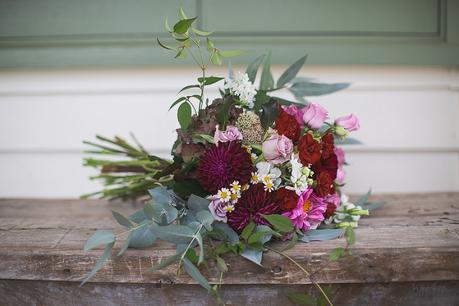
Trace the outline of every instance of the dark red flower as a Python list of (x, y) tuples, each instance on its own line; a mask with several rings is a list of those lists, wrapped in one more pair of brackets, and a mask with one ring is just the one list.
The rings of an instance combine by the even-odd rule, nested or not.
[(333, 179), (327, 171), (324, 171), (317, 174), (316, 175), (316, 185), (314, 188), (315, 193), (320, 197), (324, 197), (332, 193), (334, 193)]
[(228, 223), (236, 232), (241, 233), (244, 228), (252, 221), (257, 224), (262, 224), (270, 226), (270, 224), (261, 216), (264, 215), (276, 214), (280, 212), (280, 208), (279, 204), (276, 200), (275, 194), (272, 192), (265, 191), (263, 184), (257, 184), (250, 187), (250, 188), (242, 193), (241, 197), (237, 203), (235, 210), (228, 215)]
[(220, 143), (217, 145), (211, 145), (201, 157), (197, 169), (197, 179), (201, 186), (207, 191), (212, 194), (214, 194), (221, 188), (226, 187), (228, 188), (231, 183), (236, 180), (243, 185), (249, 183), (251, 176), (251, 174), (254, 170), (250, 155), (246, 149), (242, 148), (240, 143), (235, 141), (230, 142)]
[(299, 156), (302, 163), (306, 166), (317, 163), (320, 159), (321, 155), (320, 150), (321, 147), (318, 141), (314, 140), (313, 136), (309, 133), (307, 133), (301, 137), (300, 140), (298, 148), (299, 150)]
[(334, 203), (327, 203), (327, 207), (326, 211), (324, 215), (326, 219), (327, 219), (334, 215), (334, 211), (335, 212), (337, 207), (336, 206)]
[(295, 117), (291, 115), (286, 112), (281, 108), (280, 109), (279, 115), (277, 118), (275, 122), (275, 126), (278, 133), (278, 134), (283, 135), (289, 138), (294, 142), (297, 142), (300, 136), (300, 133), (301, 129), (299, 124), (295, 118)]
[(334, 139), (333, 135), (329, 132), (326, 133), (326, 134), (322, 136), (321, 142), (322, 158), (324, 159), (328, 159), (333, 153), (334, 155), (334, 147), (335, 149), (334, 143)]
[(275, 192), (275, 198), (277, 202), (278, 202), (282, 211), (289, 211), (293, 210), (296, 206), (299, 198), (295, 191), (287, 189), (284, 187), (282, 187)]

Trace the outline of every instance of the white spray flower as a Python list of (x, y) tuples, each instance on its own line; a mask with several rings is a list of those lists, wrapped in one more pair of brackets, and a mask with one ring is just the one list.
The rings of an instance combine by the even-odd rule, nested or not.
[(256, 94), (256, 88), (254, 84), (250, 81), (248, 75), (238, 72), (231, 78), (226, 78), (224, 88), (229, 90), (232, 95), (238, 96), (241, 102), (245, 103), (248, 108), (252, 109), (254, 105), (254, 98)]

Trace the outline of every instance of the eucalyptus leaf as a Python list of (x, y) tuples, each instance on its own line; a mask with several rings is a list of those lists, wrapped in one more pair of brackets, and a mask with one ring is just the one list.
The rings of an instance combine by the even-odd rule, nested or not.
[(249, 246), (248, 246), (239, 254), (243, 257), (261, 266), (262, 256), (263, 251), (257, 250)]
[(190, 103), (182, 103), (178, 109), (177, 116), (179, 122), (182, 129), (182, 130), (186, 131), (188, 127), (191, 122), (192, 116), (192, 110), (190, 105), (188, 104)]
[(312, 82), (309, 80), (300, 78), (296, 78), (290, 83), (292, 84), (288, 89), (296, 96), (304, 97), (313, 96), (318, 96), (332, 93), (349, 87), (350, 83), (320, 83)]
[(196, 213), (196, 217), (199, 222), (207, 229), (205, 230), (211, 231), (212, 229), (212, 224), (214, 221), (215, 220), (212, 214), (206, 209), (207, 210), (203, 210)]
[(227, 223), (219, 222), (214, 222), (213, 224), (213, 228), (217, 230), (222, 230), (220, 231), (224, 232), (228, 239), (228, 242), (232, 245), (234, 245), (238, 243), (239, 241), (239, 236)]
[(88, 239), (84, 246), (84, 251), (86, 252), (92, 249), (97, 246), (109, 244), (113, 242), (114, 243), (116, 238), (112, 231), (104, 230), (98, 230)]
[(141, 223), (142, 227), (136, 229), (131, 232), (131, 237), (129, 241), (129, 247), (134, 248), (147, 248), (152, 246), (156, 239), (154, 228), (158, 226), (151, 221), (146, 220)]
[(206, 279), (201, 273), (198, 269), (189, 259), (185, 258), (183, 260), (183, 265), (186, 272), (197, 282), (203, 287), (209, 291), (211, 290), (211, 286), (210, 285)]
[(188, 199), (187, 206), (190, 210), (197, 212), (204, 210), (208, 210), (208, 205), (209, 207), (210, 202), (209, 200), (192, 194)]
[(102, 255), (98, 260), (93, 268), (84, 278), (80, 285), (81, 286), (84, 284), (101, 269), (107, 260), (110, 256), (115, 242), (111, 242), (106, 245), (104, 251)]
[(129, 247), (130, 241), (132, 238), (132, 232), (130, 232), (128, 236), (124, 242), (123, 245), (119, 251), (117, 255), (118, 256), (122, 256), (126, 251)]
[(158, 271), (178, 261), (182, 255), (183, 254), (176, 254), (161, 260), (159, 264), (154, 266), (147, 270), (147, 271), (152, 272)]
[(148, 219), (143, 210), (143, 209), (134, 213), (130, 216), (129, 217), (130, 220), (134, 222), (139, 224), (143, 221)]
[(192, 24), (197, 18), (198, 17), (194, 17), (194, 18), (187, 19), (183, 19), (176, 23), (173, 28), (174, 32), (178, 34), (182, 34), (186, 33)]
[(362, 144), (364, 143), (354, 138), (348, 137), (347, 136), (344, 140), (338, 139), (340, 138), (335, 138), (335, 145), (351, 145)]
[(371, 188), (370, 188), (365, 195), (364, 195), (357, 200), (354, 204), (357, 206), (361, 206), (368, 202), (369, 198), (371, 194)]
[(315, 241), (322, 241), (329, 240), (341, 237), (344, 233), (344, 229), (338, 228), (340, 229), (313, 229), (308, 231), (303, 235), (299, 237), (299, 240), (304, 242)]
[(247, 76), (248, 74), (249, 80), (253, 83), (254, 83), (259, 67), (263, 61), (265, 57), (265, 55), (260, 55), (262, 56), (257, 57), (254, 61), (249, 64), (246, 70)]
[(112, 214), (115, 219), (119, 224), (128, 228), (131, 228), (133, 225), (131, 221), (127, 218), (118, 212), (113, 210), (112, 209)]
[(171, 224), (166, 226), (158, 226), (155, 228), (155, 232), (160, 239), (176, 244), (185, 243), (189, 243), (193, 239), (195, 234), (193, 230), (189, 227), (184, 225)]
[(273, 88), (274, 82), (272, 74), (270, 70), (271, 60), (271, 53), (269, 52), (264, 61), (263, 68), (260, 81), (260, 89), (263, 90), (268, 90)]
[(306, 61), (307, 55), (305, 55), (294, 63), (289, 67), (287, 69), (279, 78), (277, 82), (277, 88), (281, 88), (295, 77), (302, 67)]

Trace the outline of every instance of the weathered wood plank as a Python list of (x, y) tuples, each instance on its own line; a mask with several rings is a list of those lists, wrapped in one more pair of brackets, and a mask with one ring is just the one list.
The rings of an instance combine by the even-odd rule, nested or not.
[[(184, 306), (217, 305), (214, 299), (197, 285), (177, 285), (91, 283), (79, 288), (77, 283), (69, 282), (49, 282), (0, 280), (0, 295), (2, 299), (2, 305), (8, 306), (27, 305), (46, 305), (50, 306), (75, 305), (102, 305), (106, 306), (117, 305), (169, 305)], [(332, 287), (334, 305), (358, 306), (365, 305), (380, 305), (429, 306), (434, 305), (451, 306), (459, 304), (459, 281), (449, 282), (418, 282), (396, 283), (356, 284), (337, 284)], [(229, 305), (258, 305), (262, 304), (268, 306), (287, 305), (294, 305), (286, 298), (286, 294), (293, 292), (306, 292), (317, 293), (308, 285), (224, 285), (221, 292), (223, 300)]]
[[(363, 219), (360, 227), (356, 230), (357, 242), (353, 249), (354, 258), (331, 263), (327, 260), (332, 248), (345, 245), (344, 239), (300, 244), (288, 251), (290, 255), (312, 272), (316, 281), (326, 283), (368, 283), (434, 281), (455, 281), (459, 279), (459, 193), (442, 193), (440, 194), (375, 196), (374, 200), (384, 200), (390, 203), (380, 210), (373, 213), (373, 217)], [(100, 254), (100, 249), (85, 254), (82, 250), (83, 242), (97, 229), (109, 229), (117, 227), (110, 214), (111, 208), (127, 213), (132, 212), (139, 204), (135, 203), (95, 201), (59, 200), (17, 200), (5, 199), (0, 201), (0, 279), (56, 281), (78, 281), (94, 264)], [(103, 269), (93, 278), (93, 282), (130, 283), (159, 283), (190, 284), (194, 282), (184, 274), (176, 278), (174, 266), (155, 273), (146, 273), (147, 268), (175, 252), (167, 243), (158, 243), (154, 249), (140, 250), (130, 250), (121, 258), (113, 257)], [(225, 284), (279, 285), (284, 284), (310, 284), (309, 280), (288, 262), (271, 252), (264, 255), (263, 268), (239, 257), (229, 255), (227, 260), (231, 268), (225, 277)], [(218, 274), (215, 268), (211, 266), (208, 271), (203, 271), (214, 283)], [(278, 242), (274, 247), (282, 247)]]

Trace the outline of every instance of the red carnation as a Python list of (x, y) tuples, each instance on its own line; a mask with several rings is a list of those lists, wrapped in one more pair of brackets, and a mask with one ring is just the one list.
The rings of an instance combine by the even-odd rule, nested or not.
[(334, 180), (327, 171), (323, 171), (316, 176), (316, 183), (317, 183), (314, 189), (314, 190), (318, 196), (323, 197), (324, 197), (332, 193), (334, 193), (333, 180)]
[(295, 118), (295, 117), (285, 112), (281, 107), (279, 115), (275, 122), (275, 126), (277, 131), (280, 135), (283, 135), (289, 138), (294, 142), (297, 142), (299, 138), (301, 129), (299, 124)]
[(275, 192), (275, 196), (276, 200), (279, 204), (282, 211), (289, 211), (293, 210), (296, 206), (298, 202), (299, 197), (298, 196), (294, 191), (287, 189), (284, 187), (282, 187)]
[(320, 146), (319, 142), (316, 141), (310, 133), (307, 133), (301, 137), (300, 140), (298, 148), (299, 150), (299, 156), (302, 163), (306, 166), (317, 163), (320, 159), (321, 156), (320, 151), (321, 146)]
[(334, 147), (335, 149), (334, 143), (334, 139), (333, 135), (329, 132), (326, 133), (326, 134), (322, 136), (321, 142), (322, 156), (323, 159), (327, 159), (330, 158), (331, 155), (334, 154)]
[(335, 212), (337, 207), (336, 206), (334, 203), (327, 203), (327, 207), (326, 211), (324, 215), (326, 219), (327, 219), (334, 215)]

